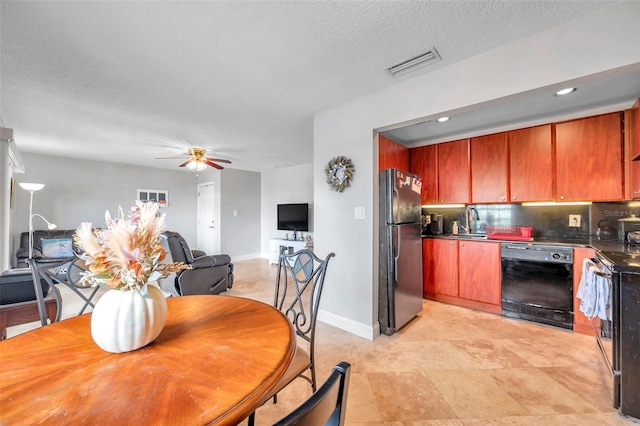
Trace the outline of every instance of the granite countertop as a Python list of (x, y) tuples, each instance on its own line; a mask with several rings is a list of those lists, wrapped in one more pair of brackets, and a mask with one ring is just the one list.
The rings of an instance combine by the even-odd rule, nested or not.
[(590, 236), (579, 239), (556, 238), (550, 237), (535, 237), (530, 241), (518, 241), (491, 239), (487, 239), (486, 235), (480, 234), (442, 234), (440, 235), (422, 235), (423, 238), (434, 238), (479, 241), (506, 242), (538, 243), (538, 244), (593, 248), (610, 261), (615, 272), (640, 273), (640, 245), (637, 245), (623, 242), (616, 238), (602, 238), (594, 236)]

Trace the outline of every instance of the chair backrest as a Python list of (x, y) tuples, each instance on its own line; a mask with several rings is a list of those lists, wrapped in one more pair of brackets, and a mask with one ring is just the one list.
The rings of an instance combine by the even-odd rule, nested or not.
[[(49, 286), (55, 296), (58, 307), (57, 315), (53, 322), (60, 320), (62, 311), (62, 296), (55, 284), (64, 284), (81, 298), (85, 302), (78, 315), (82, 314), (87, 307), (94, 307), (95, 305), (91, 300), (99, 288), (95, 286), (87, 297), (80, 291), (90, 289), (91, 287), (80, 285), (79, 282), (83, 274), (87, 269), (84, 260), (74, 256), (63, 259), (58, 259), (54, 261), (43, 259), (26, 259), (30, 267), (34, 284), (44, 280)], [(36, 284), (35, 289), (42, 326), (46, 325), (46, 316), (44, 312), (44, 295)]]
[(335, 254), (331, 253), (323, 260), (316, 256), (311, 250), (304, 249), (288, 255), (284, 248), (280, 255), (277, 269), (274, 302), (274, 306), (285, 314), (293, 324), (296, 334), (310, 344), (310, 354), (313, 363), (314, 350), (313, 345), (315, 333), (315, 328), (319, 304), (328, 263)]
[(191, 264), (194, 260), (191, 250), (188, 245), (185, 239), (177, 232), (170, 231), (166, 231), (162, 234), (167, 238), (167, 242), (173, 261), (176, 262), (182, 262), (186, 264)]
[(343, 361), (336, 365), (333, 369), (329, 377), (317, 391), (299, 407), (275, 424), (277, 426), (285, 426), (296, 425), (303, 426), (307, 425), (312, 426), (325, 425), (338, 426), (344, 425), (345, 421), (349, 382), (350, 378), (350, 364)]

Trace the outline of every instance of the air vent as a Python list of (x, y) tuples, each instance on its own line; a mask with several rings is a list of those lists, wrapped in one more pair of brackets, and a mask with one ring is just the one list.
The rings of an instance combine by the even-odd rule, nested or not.
[(403, 61), (387, 68), (388, 72), (394, 77), (413, 71), (419, 68), (441, 60), (440, 56), (434, 47), (433, 47), (427, 51), (412, 58)]

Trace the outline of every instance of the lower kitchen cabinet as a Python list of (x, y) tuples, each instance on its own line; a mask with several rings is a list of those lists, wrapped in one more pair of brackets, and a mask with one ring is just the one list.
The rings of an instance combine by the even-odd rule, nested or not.
[(423, 242), (423, 269), (424, 297), (430, 299), (458, 305), (484, 311), (501, 314), (501, 295), (500, 291), (501, 281), (500, 243), (494, 242), (425, 238)]
[(423, 267), (424, 273), (423, 278), (424, 298), (430, 298), (427, 294), (437, 294), (456, 297), (458, 296), (458, 241), (427, 238), (423, 240)]
[(459, 241), (459, 297), (470, 300), (500, 306), (501, 302), (501, 271), (500, 244), (496, 242)]

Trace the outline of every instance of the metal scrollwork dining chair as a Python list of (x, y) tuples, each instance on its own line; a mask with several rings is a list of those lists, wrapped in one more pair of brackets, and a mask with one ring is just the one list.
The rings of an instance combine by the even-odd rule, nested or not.
[[(277, 267), (274, 300), (274, 306), (282, 312), (291, 322), (298, 339), (305, 342), (306, 349), (298, 344), (293, 360), (284, 375), (273, 389), (271, 393), (263, 398), (262, 404), (272, 398), (277, 403), (277, 393), (298, 377), (303, 378), (311, 384), (312, 391), (316, 392), (315, 343), (315, 334), (318, 310), (328, 263), (335, 254), (331, 253), (323, 260), (314, 254), (311, 250), (303, 249), (289, 255), (286, 250), (282, 250)], [(253, 426), (255, 421), (255, 412), (249, 416), (248, 422), (249, 426)]]
[[(47, 325), (47, 319), (42, 288), (39, 280), (44, 279), (49, 285), (54, 294), (58, 308), (55, 320), (51, 322), (59, 321), (61, 319), (62, 307), (62, 296), (56, 284), (64, 284), (82, 299), (84, 303), (78, 314), (79, 315), (83, 314), (87, 307), (95, 307), (92, 299), (100, 287), (90, 287), (78, 285), (81, 275), (86, 269), (84, 261), (76, 256), (73, 256), (68, 258), (44, 261), (31, 258), (27, 259), (30, 268), (31, 268), (40, 317), (42, 325)], [(86, 291), (89, 290), (88, 297), (82, 290)]]
[(276, 426), (314, 426), (318, 425), (333, 426), (341, 426), (345, 423), (349, 381), (350, 381), (350, 364), (346, 362), (342, 361), (335, 366), (328, 378), (317, 391), (313, 393), (311, 397), (289, 414), (273, 425)]

